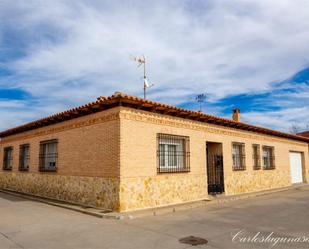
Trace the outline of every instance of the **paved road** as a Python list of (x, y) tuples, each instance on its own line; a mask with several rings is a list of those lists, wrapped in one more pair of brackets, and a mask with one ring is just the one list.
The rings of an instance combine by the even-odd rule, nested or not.
[[(248, 199), (231, 202), (222, 206), (213, 206), (178, 212), (172, 214), (127, 220), (110, 220), (97, 218), (41, 203), (27, 200), (0, 193), (0, 248), (53, 249), (64, 249), (68, 248), (81, 249), (116, 249), (120, 248), (133, 249), (147, 249), (158, 248), (163, 249), (176, 248), (270, 248), (274, 243), (262, 242), (262, 236), (266, 237), (271, 234), (268, 240), (282, 238), (297, 238), (301, 236), (307, 236), (308, 242), (278, 243), (272, 248), (309, 248), (309, 187), (301, 187), (301, 188)], [(194, 246), (179, 243), (179, 239), (190, 235), (197, 236), (209, 240), (208, 245)], [(254, 243), (242, 241), (259, 233)]]

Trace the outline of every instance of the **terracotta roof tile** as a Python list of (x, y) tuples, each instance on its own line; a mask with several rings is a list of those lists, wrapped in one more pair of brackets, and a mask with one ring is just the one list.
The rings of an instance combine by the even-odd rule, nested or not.
[(145, 99), (129, 95), (119, 92), (115, 92), (114, 94), (108, 97), (98, 97), (96, 101), (52, 115), (48, 117), (6, 130), (0, 133), (0, 137), (6, 137), (15, 134), (31, 130), (50, 125), (72, 119), (112, 108), (116, 106), (126, 106), (137, 109), (179, 117), (222, 126), (227, 127), (231, 127), (237, 129), (250, 131), (270, 135), (292, 139), (307, 142), (309, 142), (309, 138), (301, 136), (286, 133), (265, 128), (251, 125), (203, 113), (189, 110)]
[(298, 133), (297, 135), (305, 137), (308, 137), (309, 139), (309, 131), (305, 131), (307, 132)]

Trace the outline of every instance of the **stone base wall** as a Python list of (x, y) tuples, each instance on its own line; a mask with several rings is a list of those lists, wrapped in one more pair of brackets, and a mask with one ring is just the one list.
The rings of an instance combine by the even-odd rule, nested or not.
[(225, 174), (224, 178), (225, 184), (225, 193), (228, 195), (239, 194), (244, 193), (264, 190), (283, 187), (291, 186), (290, 172), (282, 170), (260, 170), (256, 171), (245, 172), (247, 171), (232, 172)]
[(119, 208), (119, 179), (94, 177), (68, 176), (45, 174), (19, 173), (8, 172), (0, 172), (0, 188), (4, 188), (16, 191), (35, 195), (37, 196), (53, 198), (66, 201), (100, 207), (117, 211)]
[[(153, 177), (124, 178), (119, 181), (119, 179), (93, 177), (65, 176), (46, 174), (16, 173), (10, 172), (2, 172), (0, 175), (0, 188), (4, 188), (20, 192), (77, 203), (100, 207), (117, 211), (125, 211), (156, 207), (193, 201), (203, 199), (208, 196), (207, 189), (207, 180), (205, 175), (182, 174), (172, 175), (160, 175)], [(258, 191), (289, 186), (291, 185), (289, 171), (265, 170), (260, 171), (242, 172), (230, 172), (225, 175), (225, 194), (230, 195)]]
[(124, 211), (148, 208), (193, 201), (202, 199), (207, 197), (207, 183), (205, 175), (196, 175), (183, 173), (185, 174), (168, 175), (160, 175), (152, 177), (139, 177), (125, 178), (121, 179), (120, 192), (120, 211)]

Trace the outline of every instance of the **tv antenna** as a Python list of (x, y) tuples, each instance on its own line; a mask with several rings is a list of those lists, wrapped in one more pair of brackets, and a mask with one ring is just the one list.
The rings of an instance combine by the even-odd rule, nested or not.
[(132, 56), (131, 54), (130, 58), (138, 64), (138, 66), (139, 68), (142, 64), (143, 66), (143, 87), (144, 95), (144, 99), (146, 99), (147, 89), (152, 87), (155, 85), (149, 83), (146, 74), (146, 60), (144, 55), (140, 56)]
[(200, 94), (196, 96), (195, 100), (200, 104), (200, 108), (199, 112), (202, 112), (203, 104), (206, 99), (206, 94), (204, 93), (202, 94)]

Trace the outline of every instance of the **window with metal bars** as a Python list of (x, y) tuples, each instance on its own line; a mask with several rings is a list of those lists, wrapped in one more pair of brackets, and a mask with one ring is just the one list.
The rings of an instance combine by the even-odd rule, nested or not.
[(275, 160), (274, 151), (274, 147), (268, 146), (263, 146), (263, 169), (275, 169)]
[(246, 157), (245, 156), (245, 144), (243, 143), (232, 143), (232, 154), (233, 166), (233, 170), (244, 170), (246, 169), (245, 162)]
[(13, 147), (6, 147), (4, 148), (3, 163), (3, 170), (12, 170), (13, 160)]
[(48, 141), (44, 141), (40, 142), (39, 169), (41, 171), (48, 171), (52, 172), (57, 170), (57, 157), (58, 159), (57, 147), (58, 141), (56, 140), (50, 140)]
[(29, 167), (30, 159), (30, 145), (28, 144), (22, 144), (24, 145), (20, 145), (19, 158), (19, 170), (22, 171), (28, 171)]
[(253, 144), (252, 147), (252, 153), (253, 165), (253, 169), (255, 170), (259, 170), (261, 168), (260, 153), (260, 145), (256, 144)]
[(189, 137), (172, 135), (164, 134), (157, 134), (157, 162), (158, 160), (157, 171), (159, 173), (163, 173), (186, 172), (190, 172), (190, 156), (189, 141)]

